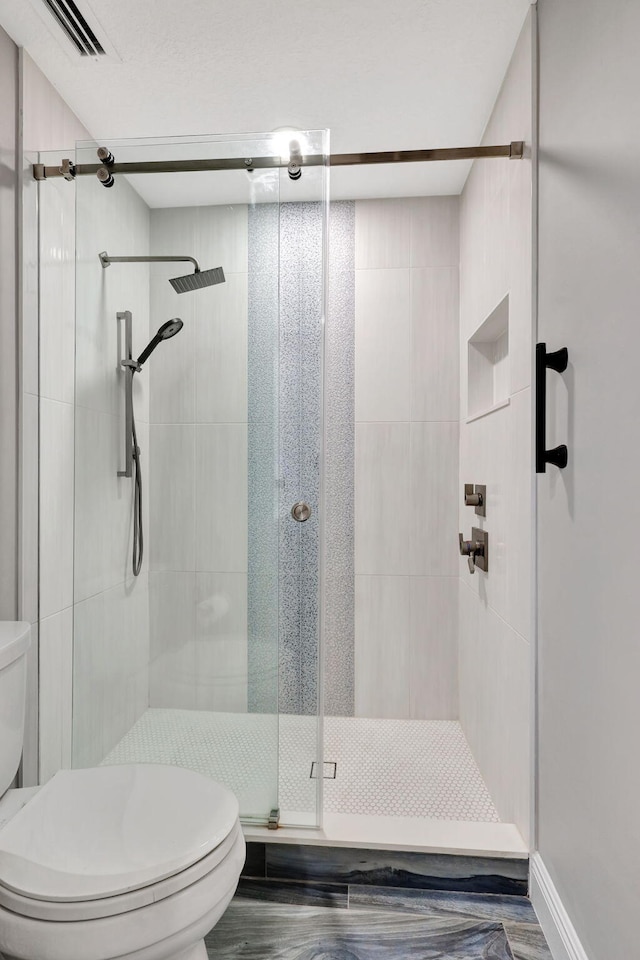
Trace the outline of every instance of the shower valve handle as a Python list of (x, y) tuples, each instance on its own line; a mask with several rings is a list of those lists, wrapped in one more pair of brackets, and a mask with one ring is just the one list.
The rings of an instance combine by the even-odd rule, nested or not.
[(471, 540), (464, 540), (462, 533), (459, 533), (459, 548), (460, 554), (467, 557), (470, 574), (474, 574), (476, 565), (487, 573), (488, 567), (488, 536), (486, 532), (473, 527)]

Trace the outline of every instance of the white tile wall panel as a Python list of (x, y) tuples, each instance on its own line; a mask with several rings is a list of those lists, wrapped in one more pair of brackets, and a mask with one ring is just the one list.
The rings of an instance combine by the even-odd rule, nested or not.
[(370, 269), (383, 269), (409, 267), (411, 263), (411, 232), (412, 200), (386, 200), (357, 200), (355, 243), (355, 270)]
[(201, 571), (246, 572), (247, 568), (247, 425), (235, 424), (196, 424), (195, 503), (196, 529), (195, 557), (196, 569)]
[(196, 501), (195, 497), (196, 429), (194, 424), (151, 424), (150, 429), (150, 455), (148, 459), (150, 475), (150, 569), (155, 570), (194, 571), (196, 552)]
[(158, 706), (191, 709), (196, 708), (196, 683), (197, 673), (196, 650), (196, 573), (171, 571), (151, 571), (150, 576), (149, 596), (150, 602), (150, 687), (149, 702), (151, 706)]
[(421, 421), (458, 421), (460, 405), (459, 390), (459, 279), (457, 266), (412, 269), (411, 274), (411, 419)]
[(408, 718), (410, 714), (410, 689), (409, 680), (410, 658), (410, 578), (402, 576), (372, 576), (356, 575), (355, 660), (355, 714), (360, 717), (391, 718)]
[(415, 422), (410, 424), (410, 501), (411, 508), (410, 541), (410, 573), (421, 576), (457, 575), (459, 555), (457, 531), (458, 473), (458, 422)]
[(198, 709), (232, 712), (247, 712), (247, 573), (197, 573), (196, 578), (196, 674), (197, 678), (196, 703)]
[(60, 769), (68, 769), (71, 765), (73, 642), (73, 607), (68, 608), (40, 621), (40, 661), (39, 712), (41, 719), (39, 753), (39, 766), (40, 782), (44, 783)]
[(71, 605), (73, 601), (74, 462), (74, 412), (73, 405), (43, 398), (40, 402), (40, 468), (41, 472), (40, 497), (40, 617), (45, 618)]
[(410, 438), (410, 423), (356, 423), (355, 505), (355, 574), (372, 574), (407, 575), (411, 573), (410, 540), (413, 517), (411, 505)]
[(457, 266), (459, 261), (459, 199), (456, 195), (447, 197), (430, 197), (411, 199), (411, 267)]
[[(525, 159), (517, 162), (475, 161), (461, 198), (460, 325), (461, 413), (466, 415), (467, 340), (507, 292), (509, 296), (509, 366), (508, 389), (510, 405), (470, 424), (462, 423), (460, 449), (460, 491), (464, 482), (487, 483), (487, 517), (478, 524), (490, 533), (490, 573), (471, 576), (461, 560), (460, 681), (460, 718), (481, 770), (502, 817), (515, 822), (526, 840), (529, 832), (529, 693), (531, 680), (528, 642), (531, 622), (532, 466), (531, 366), (532, 362), (532, 171), (529, 156), (532, 133), (532, 91), (531, 18), (526, 22), (483, 142), (500, 142), (501, 138), (526, 140)], [(460, 493), (459, 510), (461, 529), (468, 530), (475, 515), (463, 505)]]
[(355, 404), (356, 421), (409, 421), (411, 405), (411, 284), (410, 269), (356, 270)]
[(409, 677), (410, 715), (412, 719), (435, 720), (457, 719), (458, 715), (458, 667), (459, 581), (457, 577), (410, 577), (410, 642)]
[(195, 383), (196, 401), (196, 420), (201, 423), (207, 422), (224, 423), (247, 423), (247, 274), (229, 274), (225, 283), (199, 292), (195, 312), (195, 363), (191, 375)]

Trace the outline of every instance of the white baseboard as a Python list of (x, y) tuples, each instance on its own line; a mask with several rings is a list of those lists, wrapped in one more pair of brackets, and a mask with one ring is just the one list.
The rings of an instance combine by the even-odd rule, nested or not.
[(553, 956), (554, 960), (589, 960), (552, 880), (539, 853), (535, 852), (530, 859), (530, 897)]

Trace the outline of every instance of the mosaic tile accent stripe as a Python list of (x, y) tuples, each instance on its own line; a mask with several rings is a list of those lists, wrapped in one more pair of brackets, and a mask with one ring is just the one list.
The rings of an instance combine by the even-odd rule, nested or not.
[[(253, 712), (273, 711), (273, 653), (279, 651), (278, 709), (281, 714), (314, 715), (318, 713), (319, 547), (319, 509), (322, 413), (323, 291), (323, 252), (322, 207), (318, 202), (256, 206), (249, 209), (249, 607), (248, 619), (249, 709)], [(355, 203), (336, 203), (331, 208), (330, 245), (331, 282), (327, 331), (326, 520), (331, 578), (327, 578), (327, 710), (340, 715), (353, 715), (354, 605), (353, 546), (353, 428)], [(297, 524), (290, 516), (291, 505), (303, 498), (313, 511), (307, 523)]]
[(325, 713), (332, 716), (354, 716), (355, 580), (354, 570), (355, 410), (355, 202), (333, 202), (330, 213), (329, 246), (329, 285), (325, 339), (325, 520), (324, 689)]

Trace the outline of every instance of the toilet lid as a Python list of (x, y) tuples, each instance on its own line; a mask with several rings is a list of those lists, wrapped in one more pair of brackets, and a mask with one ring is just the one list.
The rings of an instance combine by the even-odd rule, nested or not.
[(167, 765), (135, 764), (58, 772), (0, 831), (0, 885), (24, 896), (49, 901), (84, 901), (113, 896), (163, 880), (181, 871), (203, 858), (228, 837), (238, 818), (238, 803), (231, 790), (195, 772)]

